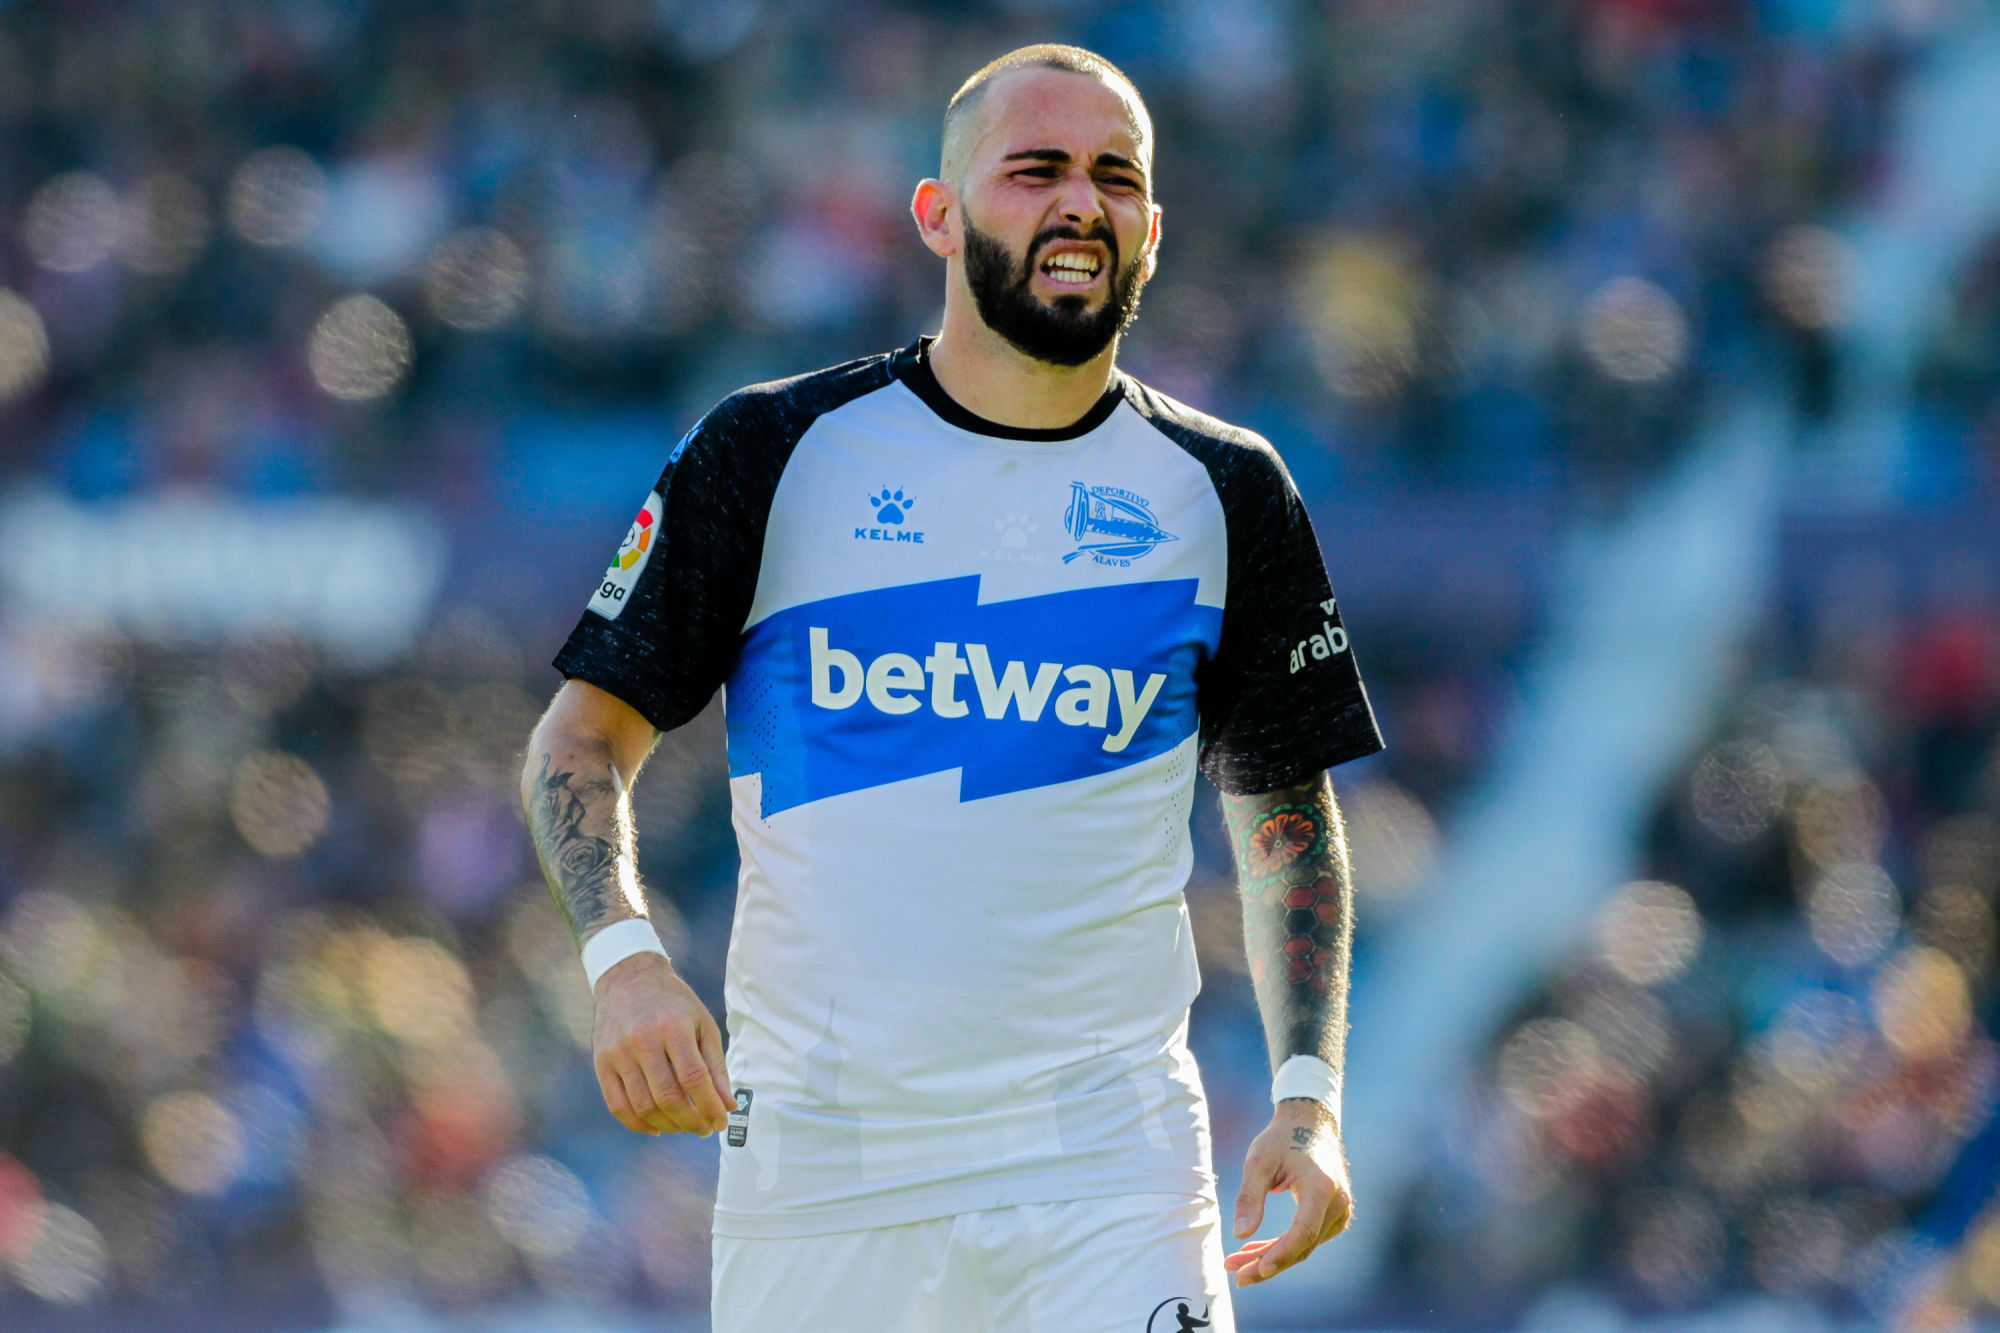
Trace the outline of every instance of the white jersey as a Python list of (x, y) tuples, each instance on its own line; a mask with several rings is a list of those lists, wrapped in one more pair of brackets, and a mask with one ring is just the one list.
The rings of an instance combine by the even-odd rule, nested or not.
[(1196, 765), (1232, 793), (1270, 791), (1381, 747), (1309, 522), (1277, 455), (1259, 438), (1200, 415), (1121, 375), (1089, 415), (1066, 430), (1009, 429), (972, 416), (940, 391), (921, 342), (899, 352), (732, 394), (680, 443), (555, 665), (626, 700), (662, 730), (684, 724), (722, 686), (741, 877), (726, 978), (730, 1073), (750, 1105), (723, 1145), (715, 1229), (725, 1236), (801, 1235), (886, 1226), (950, 1214), (1126, 1192), (1212, 1192), (1205, 1105), (1183, 1035), (1199, 977), (1182, 890), (1191, 867), (1189, 819)]

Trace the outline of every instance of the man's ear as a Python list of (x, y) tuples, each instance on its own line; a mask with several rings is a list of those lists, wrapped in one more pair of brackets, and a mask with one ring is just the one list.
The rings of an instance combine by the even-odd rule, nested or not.
[(1161, 230), (1162, 209), (1156, 204), (1152, 208), (1144, 261), (1144, 278), (1150, 280), (1157, 266), (1157, 256)]
[(949, 257), (958, 253), (960, 246), (956, 223), (958, 201), (955, 191), (939, 179), (927, 177), (917, 185), (911, 204), (911, 210), (922, 240), (928, 248), (941, 257)]

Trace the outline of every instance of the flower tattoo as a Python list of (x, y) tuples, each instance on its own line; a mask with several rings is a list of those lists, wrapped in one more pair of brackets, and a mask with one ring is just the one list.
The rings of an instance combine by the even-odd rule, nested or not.
[(1295, 807), (1281, 806), (1269, 814), (1253, 832), (1250, 843), (1252, 873), (1260, 879), (1280, 873), (1317, 850), (1320, 840), (1319, 826), (1309, 811)]
[(1238, 864), (1249, 962), (1274, 1066), (1293, 1054), (1312, 1054), (1337, 1065), (1344, 1046), (1346, 985), (1351, 947), (1352, 890), (1344, 837), (1329, 783), (1323, 779), (1259, 796), (1224, 796), (1222, 806)]

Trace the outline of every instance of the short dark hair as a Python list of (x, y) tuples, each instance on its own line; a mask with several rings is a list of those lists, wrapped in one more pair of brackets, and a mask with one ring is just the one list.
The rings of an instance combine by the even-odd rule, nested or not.
[(1001, 75), (1024, 69), (1050, 69), (1078, 74), (1108, 84), (1122, 85), (1142, 114), (1147, 114), (1144, 103), (1131, 79), (1111, 61), (1084, 48), (1059, 43), (1039, 43), (1015, 49), (987, 63), (967, 78), (951, 98), (944, 113), (941, 143), (945, 170), (949, 171), (949, 157), (954, 131), (978, 102), (989, 84)]

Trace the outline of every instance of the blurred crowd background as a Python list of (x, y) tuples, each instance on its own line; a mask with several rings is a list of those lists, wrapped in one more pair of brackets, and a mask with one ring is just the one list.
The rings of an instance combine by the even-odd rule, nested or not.
[[(1078, 41), (1130, 72), (1157, 118), (1164, 249), (1122, 363), (1155, 386), (1272, 438), (1311, 504), (1390, 750), (1338, 774), (1360, 883), (1362, 984), (1377, 933), (1422, 901), (1561, 616), (1561, 554), (1577, 534), (1612, 531), (1687, 460), (1715, 403), (1759, 395), (1804, 470), (1838, 455), (1845, 347), (1862, 283), (1849, 227), (1895, 180), (1898, 109), (1934, 65), (1993, 26), (1972, 0), (1034, 0), (973, 4), (579, 0), (539, 3), (0, 3), (0, 1325), (314, 1328), (560, 1307), (615, 1327), (704, 1311), (714, 1142), (637, 1139), (609, 1119), (588, 1068), (589, 996), (522, 829), (515, 787), (522, 743), (558, 678), (548, 665), (677, 435), (733, 387), (895, 347), (936, 326), (942, 277), (906, 217), (950, 91), (984, 60), (1028, 40)], [(1782, 506), (1764, 614), (1635, 842), (1631, 882), (1608, 883), (1563, 961), (1484, 1025), (1419, 1176), (1397, 1197), (1362, 1200), (1395, 1238), (1320, 1325), (1592, 1327), (1734, 1307), (1955, 1329), (2000, 1308), (2000, 1224), (1985, 1211), (1999, 1149), (1995, 894), (2000, 888), (2000, 218), (1923, 318), (1896, 401), (1894, 465)], [(635, 798), (652, 907), (685, 974), (717, 1004), (735, 878), (720, 717), (714, 707), (655, 752)], [(1227, 1177), (1265, 1115), (1263, 1052), (1213, 799), (1203, 800), (1193, 905), (1207, 985), (1193, 1021)]]

